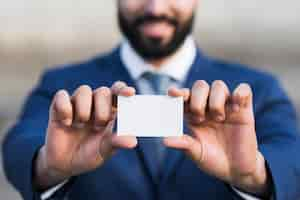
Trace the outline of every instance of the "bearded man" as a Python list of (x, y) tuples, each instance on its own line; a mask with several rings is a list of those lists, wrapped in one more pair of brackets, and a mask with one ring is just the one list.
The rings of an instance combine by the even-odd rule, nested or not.
[[(112, 52), (81, 63), (45, 72), (37, 86), (28, 97), (19, 120), (9, 132), (3, 143), (3, 158), (6, 175), (25, 200), (38, 199), (54, 199), (89, 200), (100, 199), (117, 200), (121, 199), (140, 200), (226, 199), (263, 199), (292, 200), (299, 198), (300, 178), (300, 161), (297, 157), (300, 147), (296, 123), (295, 111), (288, 98), (276, 79), (270, 75), (250, 69), (242, 65), (229, 63), (207, 57), (201, 53), (191, 34), (198, 0), (118, 0), (119, 26), (126, 39)], [(133, 96), (137, 94), (166, 94), (173, 97), (184, 97), (184, 135), (180, 137), (154, 138), (138, 138), (131, 136), (116, 136), (114, 126), (117, 110), (115, 96)]]

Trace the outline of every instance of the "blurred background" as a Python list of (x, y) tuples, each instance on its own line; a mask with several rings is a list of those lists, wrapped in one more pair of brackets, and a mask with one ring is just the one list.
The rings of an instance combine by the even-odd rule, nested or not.
[[(2, 0), (0, 10), (0, 143), (7, 128), (14, 122), (25, 97), (37, 81), (41, 72), (46, 68), (87, 59), (100, 53), (109, 50), (121, 40), (116, 21), (116, 0), (109, 1), (93, 0), (53, 0), (49, 1), (31, 0), (14, 0), (6, 1)], [(224, 59), (247, 64), (260, 69), (269, 71), (278, 76), (300, 112), (300, 94), (297, 90), (300, 85), (300, 7), (300, 1), (296, 0), (275, 1), (271, 0), (254, 0), (250, 1), (230, 0), (200, 0), (200, 4), (196, 22), (195, 36), (200, 46), (206, 54)], [(0, 166), (0, 199), (19, 200), (19, 196), (6, 181), (3, 172)]]

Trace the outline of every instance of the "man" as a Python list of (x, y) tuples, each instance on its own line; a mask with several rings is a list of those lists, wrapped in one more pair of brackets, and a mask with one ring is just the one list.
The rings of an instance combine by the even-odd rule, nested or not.
[[(300, 176), (300, 162), (296, 156), (300, 149), (294, 109), (276, 80), (271, 76), (261, 72), (257, 72), (236, 64), (230, 64), (208, 58), (201, 54), (190, 35), (198, 0), (119, 0), (118, 5), (118, 14), (120, 27), (127, 40), (111, 53), (74, 66), (49, 71), (44, 74), (39, 84), (29, 97), (18, 122), (9, 132), (3, 144), (4, 167), (8, 178), (25, 199), (132, 199), (259, 199), (271, 199), (286, 200), (299, 198)], [(136, 92), (143, 94), (167, 94), (174, 97), (183, 96), (185, 103), (185, 136), (160, 139), (140, 139), (130, 136), (119, 137), (114, 134), (114, 125), (117, 109), (115, 96), (133, 96)]]

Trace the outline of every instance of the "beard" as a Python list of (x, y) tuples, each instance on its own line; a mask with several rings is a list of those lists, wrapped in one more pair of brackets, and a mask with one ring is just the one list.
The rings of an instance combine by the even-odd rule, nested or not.
[[(147, 60), (164, 58), (169, 56), (176, 52), (181, 46), (184, 42), (188, 35), (192, 32), (194, 21), (194, 13), (184, 24), (180, 24), (176, 19), (165, 16), (155, 16), (149, 15), (141, 16), (136, 19), (132, 22), (127, 21), (119, 9), (118, 14), (118, 21), (120, 30), (127, 39), (135, 51), (142, 57)], [(159, 38), (148, 38), (143, 35), (141, 31), (139, 31), (139, 27), (147, 23), (152, 23), (155, 22), (166, 22), (170, 25), (174, 26), (175, 30), (172, 36), (167, 42), (163, 42), (163, 40)]]

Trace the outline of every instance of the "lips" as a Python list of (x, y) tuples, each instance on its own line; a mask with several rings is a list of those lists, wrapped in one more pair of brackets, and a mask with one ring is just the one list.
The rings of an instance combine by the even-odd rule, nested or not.
[(174, 26), (166, 22), (148, 22), (141, 25), (140, 28), (144, 35), (146, 35), (148, 37), (156, 38), (160, 38), (167, 34), (174, 29)]

